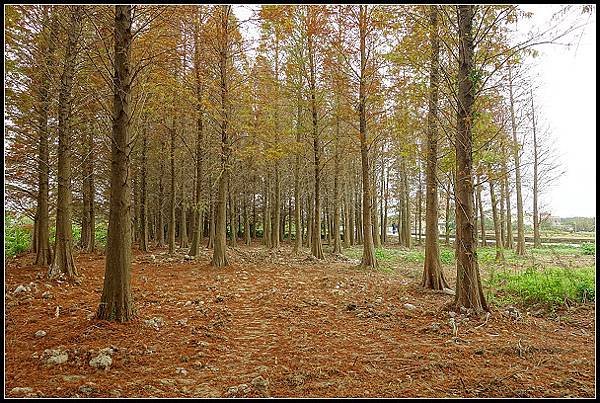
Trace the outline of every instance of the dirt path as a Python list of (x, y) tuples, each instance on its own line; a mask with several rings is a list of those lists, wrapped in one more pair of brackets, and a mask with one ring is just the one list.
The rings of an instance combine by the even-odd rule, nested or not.
[[(359, 271), (349, 262), (331, 259), (319, 264), (306, 257), (290, 258), (287, 250), (270, 256), (257, 247), (232, 251), (232, 266), (219, 270), (210, 267), (206, 255), (197, 261), (169, 260), (166, 255), (136, 255), (132, 279), (138, 319), (126, 325), (98, 321), (92, 318), (100, 297), (105, 259), (99, 255), (80, 254), (77, 258), (78, 267), (85, 276), (81, 285), (58, 284), (39, 279), (45, 270), (29, 266), (32, 255), (9, 261), (6, 268), (5, 393), (10, 396), (154, 396), (158, 397), (261, 396), (393, 396), (397, 397), (426, 396), (502, 397), (515, 396), (594, 396), (594, 306), (585, 305), (561, 314), (560, 320), (522, 314), (518, 320), (506, 312), (494, 311), (485, 325), (483, 318), (457, 314), (458, 334), (454, 338), (445, 306), (453, 297), (422, 291), (404, 274)], [(111, 369), (99, 371), (88, 364), (100, 349), (113, 346)], [(68, 352), (67, 362), (49, 367), (44, 361), (44, 349), (59, 349)], [(35, 283), (31, 291), (12, 295), (15, 287)], [(163, 324), (154, 328), (143, 321), (161, 316)], [(40, 329), (48, 333), (43, 337), (34, 336)], [(415, 310), (404, 308), (406, 302), (415, 305)], [(51, 298), (41, 296), (49, 290)]]

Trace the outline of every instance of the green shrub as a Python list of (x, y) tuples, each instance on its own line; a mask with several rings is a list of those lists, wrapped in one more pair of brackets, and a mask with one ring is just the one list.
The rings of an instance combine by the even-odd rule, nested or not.
[(103, 222), (97, 222), (95, 225), (95, 234), (96, 244), (100, 244), (102, 247), (106, 247), (107, 238), (107, 234), (108, 228), (107, 223)]
[(14, 216), (9, 215), (5, 215), (5, 222), (4, 226), (5, 234), (5, 257), (12, 257), (29, 249), (31, 242), (31, 233), (23, 227), (21, 220), (17, 220)]
[(526, 304), (542, 304), (550, 307), (561, 305), (566, 302), (583, 302), (595, 300), (595, 268), (590, 267), (576, 269), (556, 268), (537, 269), (530, 268), (520, 273), (513, 273), (505, 272), (496, 274), (490, 282), (498, 287), (498, 291), (505, 292), (511, 296), (516, 297)]
[(595, 255), (595, 244), (593, 243), (589, 243), (585, 242), (587, 243), (582, 243), (581, 248), (582, 254), (585, 255)]
[(443, 264), (452, 264), (454, 261), (454, 252), (450, 250), (441, 250), (440, 255), (440, 259)]

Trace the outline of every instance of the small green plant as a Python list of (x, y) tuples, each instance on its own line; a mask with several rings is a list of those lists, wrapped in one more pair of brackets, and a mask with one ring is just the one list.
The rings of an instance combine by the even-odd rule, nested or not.
[(101, 245), (102, 247), (106, 247), (107, 237), (107, 229), (108, 231), (107, 223), (103, 222), (97, 222), (95, 226), (95, 237), (96, 243)]
[(450, 250), (441, 250), (440, 255), (440, 259), (443, 264), (452, 264), (454, 261), (454, 252)]
[(23, 227), (23, 223), (11, 215), (5, 215), (5, 257), (12, 257), (29, 249), (31, 242), (31, 233)]
[(581, 250), (583, 255), (595, 255), (595, 244), (586, 242), (581, 244)]

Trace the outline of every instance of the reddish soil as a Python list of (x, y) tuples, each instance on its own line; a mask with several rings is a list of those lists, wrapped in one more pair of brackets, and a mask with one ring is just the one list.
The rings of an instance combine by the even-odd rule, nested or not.
[[(293, 259), (287, 246), (279, 253), (267, 253), (259, 246), (230, 250), (232, 265), (223, 269), (210, 268), (208, 251), (196, 261), (169, 260), (167, 255), (136, 254), (133, 265), (132, 286), (138, 318), (129, 324), (110, 323), (92, 318), (101, 297), (105, 258), (98, 254), (78, 254), (76, 261), (83, 278), (81, 285), (46, 281), (44, 268), (31, 266), (32, 254), (9, 260), (5, 265), (5, 394), (9, 396), (102, 397), (219, 397), (265, 396), (282, 397), (555, 397), (564, 396), (593, 397), (595, 393), (595, 307), (590, 304), (580, 305), (553, 316), (533, 316), (523, 311), (520, 320), (498, 309), (488, 318), (457, 314), (458, 332), (454, 338), (445, 306), (454, 297), (422, 290), (400, 270), (392, 273), (362, 271), (342, 259), (315, 262), (305, 255)], [(114, 346), (113, 365), (107, 370), (97, 370), (88, 364), (100, 349)], [(45, 350), (60, 347), (68, 352), (68, 362), (50, 367), (40, 358)], [(160, 315), (165, 325), (153, 329), (143, 321)], [(16, 286), (36, 283), (32, 291), (13, 295)], [(15, 387), (31, 387), (31, 392), (10, 392)], [(34, 336), (39, 329), (48, 332), (44, 338)], [(416, 306), (413, 311), (402, 306), (408, 302)], [(48, 290), (54, 298), (41, 297)]]

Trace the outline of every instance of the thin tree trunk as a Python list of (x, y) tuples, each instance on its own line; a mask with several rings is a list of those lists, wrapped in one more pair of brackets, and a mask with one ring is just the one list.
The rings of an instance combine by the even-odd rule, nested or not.
[(64, 68), (61, 78), (59, 101), (59, 113), (58, 132), (59, 142), (58, 165), (58, 188), (55, 243), (53, 260), (48, 271), (48, 277), (53, 278), (63, 275), (70, 279), (79, 275), (73, 257), (73, 250), (71, 208), (72, 195), (71, 190), (71, 177), (72, 131), (70, 125), (70, 117), (72, 109), (72, 92), (77, 55), (76, 50), (81, 28), (80, 18), (81, 6), (69, 6), (69, 21)]
[(494, 181), (490, 178), (488, 178), (490, 194), (492, 209), (493, 220), (495, 239), (495, 247), (496, 253), (495, 262), (503, 262), (504, 260), (502, 237), (500, 227), (501, 225), (497, 205), (497, 201), (495, 192), (494, 187)]
[(231, 11), (231, 5), (219, 5), (220, 26), (218, 42), (219, 60), (219, 72), (221, 96), (221, 120), (220, 124), (221, 144), (221, 156), (219, 176), (219, 182), (216, 211), (215, 232), (215, 236), (212, 261), (211, 264), (216, 267), (221, 267), (229, 265), (226, 255), (226, 191), (229, 174), (228, 162), (230, 151), (230, 147), (228, 135), (229, 115), (228, 80), (227, 61), (229, 57), (229, 18)]
[(46, 46), (44, 60), (44, 71), (38, 89), (37, 96), (39, 100), (38, 127), (39, 142), (38, 147), (38, 184), (36, 226), (36, 240), (34, 244), (36, 253), (35, 266), (48, 266), (52, 261), (52, 252), (49, 239), (49, 209), (48, 205), (49, 189), (49, 142), (48, 119), (50, 104), (50, 91), (51, 79), (50, 75), (54, 68), (55, 61), (54, 56), (57, 41), (56, 40), (58, 28), (58, 19), (56, 13), (53, 13), (47, 38), (44, 43)]
[(170, 147), (170, 168), (171, 173), (170, 190), (169, 217), (168, 240), (169, 253), (172, 254), (175, 252), (176, 219), (175, 208), (176, 201), (175, 188), (175, 126), (173, 122), (173, 126), (170, 131), (171, 136)]
[(147, 123), (146, 121), (143, 130), (142, 158), (141, 175), (141, 189), (140, 212), (141, 227), (140, 248), (142, 251), (147, 252), (149, 247), (148, 230), (148, 210), (147, 191), (148, 193), (147, 184), (147, 174), (148, 146)]
[(316, 97), (316, 85), (315, 58), (313, 46), (314, 34), (309, 32), (307, 38), (309, 63), (310, 69), (310, 90), (311, 104), (312, 126), (314, 165), (314, 200), (312, 230), (312, 242), (311, 249), (312, 255), (319, 259), (324, 259), (322, 248), (321, 233), (321, 210), (320, 187), (320, 167), (321, 145), (319, 136)]
[[(481, 246), (487, 246), (486, 234), (485, 229), (485, 217), (481, 194), (483, 184), (481, 183), (477, 186), (476, 193), (477, 203), (479, 207), (480, 220), (480, 228)], [(481, 182), (481, 178), (478, 177), (478, 181)]]
[(458, 107), (457, 120), (458, 126), (455, 139), (456, 157), (455, 201), (456, 205), (456, 244), (457, 278), (454, 304), (457, 308), (463, 306), (477, 311), (488, 310), (480, 278), (476, 249), (473, 233), (473, 187), (472, 148), (473, 138), (472, 133), (474, 93), (474, 84), (471, 78), (474, 70), (473, 58), (474, 46), (472, 31), (474, 12), (474, 5), (459, 5), (458, 10), (459, 49), (458, 84)]
[(513, 142), (514, 143), (512, 148), (515, 167), (515, 182), (517, 206), (517, 231), (516, 254), (522, 257), (525, 253), (524, 217), (523, 201), (522, 198), (522, 187), (521, 176), (520, 157), (519, 155), (521, 146), (517, 138), (517, 129), (514, 111), (513, 85), (512, 74), (510, 63), (508, 67), (509, 75), (509, 95), (510, 105), (511, 123)]
[(425, 257), (423, 274), (421, 284), (424, 288), (439, 290), (449, 287), (442, 270), (439, 252), (438, 217), (438, 195), (436, 174), (438, 154), (437, 150), (438, 132), (437, 125), (438, 89), (439, 49), (437, 5), (430, 5), (430, 40), (432, 51), (430, 77), (429, 110), (428, 117), (426, 175), (426, 224)]
[(359, 20), (360, 60), (359, 101), (358, 107), (359, 117), (359, 129), (361, 160), (362, 176), (362, 217), (363, 239), (363, 253), (360, 266), (366, 268), (376, 268), (378, 265), (375, 255), (375, 248), (372, 235), (371, 210), (371, 205), (372, 199), (371, 195), (370, 172), (368, 153), (369, 142), (368, 141), (366, 111), (366, 87), (365, 78), (367, 65), (366, 54), (367, 17), (366, 12), (366, 5), (359, 5)]
[(541, 243), (540, 228), (538, 206), (539, 189), (538, 186), (538, 174), (539, 164), (537, 140), (535, 113), (533, 98), (533, 93), (531, 93), (532, 120), (533, 136), (533, 153), (534, 157), (533, 172), (533, 216), (534, 248), (541, 248)]
[(203, 192), (203, 178), (204, 140), (204, 125), (203, 118), (204, 114), (203, 99), (204, 88), (202, 70), (201, 51), (203, 44), (200, 38), (200, 17), (199, 13), (194, 20), (194, 68), (196, 92), (196, 173), (196, 183), (195, 196), (192, 219), (192, 238), (189, 253), (192, 256), (197, 256), (204, 235), (202, 218), (205, 211), (202, 198)]
[(131, 5), (116, 5), (115, 10), (115, 55), (114, 104), (112, 142), (111, 188), (109, 222), (105, 276), (102, 297), (97, 313), (99, 319), (127, 322), (133, 317), (134, 313), (130, 284), (131, 262), (131, 237), (130, 214), (131, 192), (129, 181), (129, 159), (131, 148), (129, 125), (130, 119), (130, 101), (131, 83), (130, 60), (132, 35), (131, 30)]

